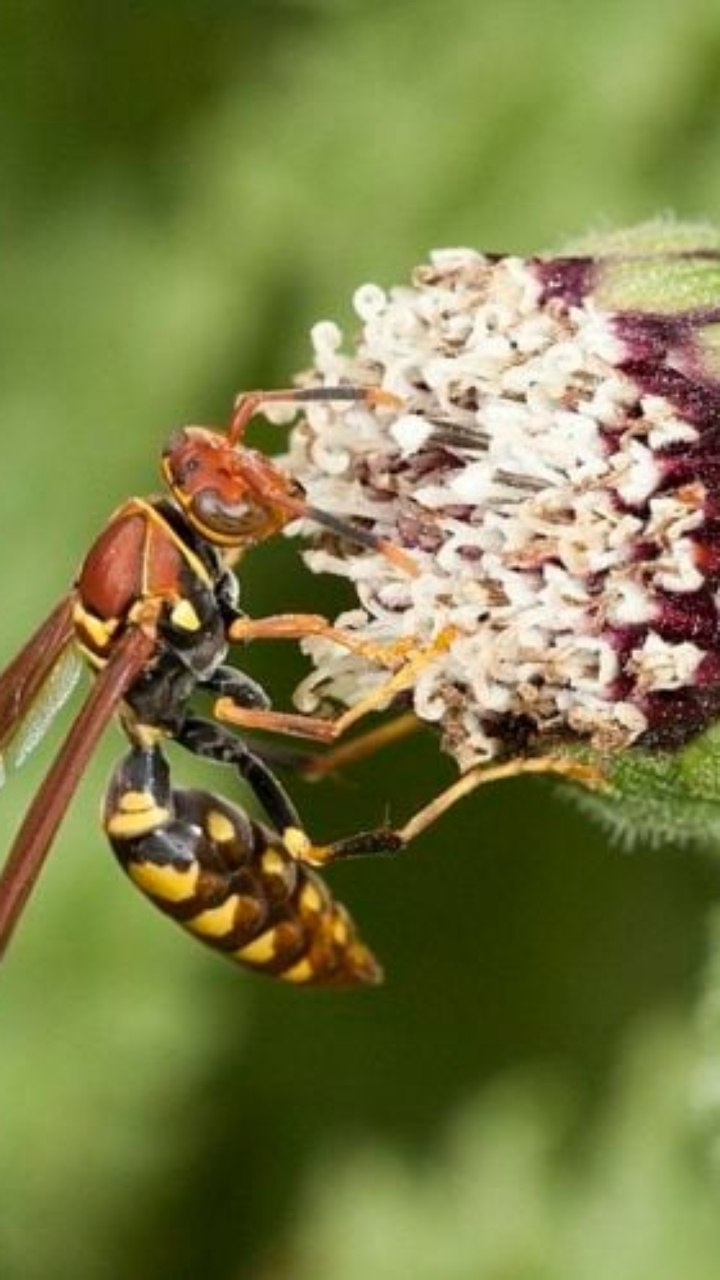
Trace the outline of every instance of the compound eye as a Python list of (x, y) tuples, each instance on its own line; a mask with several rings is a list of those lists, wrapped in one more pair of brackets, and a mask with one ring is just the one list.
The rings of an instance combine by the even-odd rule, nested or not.
[(263, 509), (255, 504), (242, 500), (231, 502), (225, 501), (217, 490), (204, 489), (194, 496), (191, 505), (191, 513), (199, 525), (220, 535), (229, 536), (248, 534), (264, 525), (267, 517)]
[(198, 449), (197, 445), (188, 436), (187, 431), (179, 430), (172, 435), (163, 452), (163, 467), (170, 486), (183, 491), (191, 479), (200, 469), (204, 460)]

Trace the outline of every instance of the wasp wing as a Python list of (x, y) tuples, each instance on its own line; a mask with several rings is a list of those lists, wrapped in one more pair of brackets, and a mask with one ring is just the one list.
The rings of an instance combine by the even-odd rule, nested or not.
[(0, 752), (0, 787), (4, 784), (7, 773), (19, 768), (42, 740), (56, 716), (68, 699), (77, 685), (85, 665), (77, 649), (71, 643), (62, 651), (41, 688), (11, 734)]
[(0, 676), (0, 783), (4, 782), (5, 764), (20, 764), (45, 733), (52, 719), (69, 695), (77, 680), (81, 663), (71, 646), (74, 632), (72, 620), (73, 597), (66, 595), (49, 615)]
[(0, 877), (0, 957), (6, 948), (27, 899), (38, 877), (54, 836), (104, 728), (133, 682), (155, 651), (156, 643), (152, 637), (133, 628), (119, 639), (106, 665), (98, 674), (90, 692), (33, 801), (18, 832)]

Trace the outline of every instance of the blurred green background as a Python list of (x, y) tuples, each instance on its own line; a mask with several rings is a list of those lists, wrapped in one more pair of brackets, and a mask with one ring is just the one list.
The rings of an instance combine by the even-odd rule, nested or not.
[[(720, 1265), (720, 1189), (713, 1161), (720, 1081), (715, 999), (704, 994), (720, 876), (711, 856), (669, 848), (621, 853), (550, 787), (526, 782), (478, 795), (426, 836), (405, 861), (356, 863), (331, 876), (388, 969), (384, 989), (341, 995), (286, 990), (227, 966), (157, 917), (121, 880), (97, 827), (98, 797), (122, 742), (113, 730), (88, 773), (0, 979), (0, 1275), (3, 1280), (185, 1280), (658, 1280), (717, 1276)], [(283, 384), (309, 360), (308, 326), (321, 316), (348, 319), (351, 290), (364, 280), (401, 281), (432, 246), (461, 243), (522, 252), (553, 246), (586, 229), (629, 223), (669, 211), (711, 217), (720, 207), (720, 12), (714, 0), (561, 3), (545, 0), (182, 0), (102, 6), (50, 0), (7, 0), (0, 10), (0, 380), (3, 659), (10, 656), (70, 580), (82, 552), (120, 499), (154, 489), (158, 450), (174, 424), (222, 420), (237, 389)], [(429, 736), (318, 789), (293, 784), (313, 831), (332, 835), (412, 810), (452, 775)], [(332, 589), (302, 571), (294, 544), (262, 548), (243, 568), (244, 603), (251, 612), (333, 608)], [(285, 701), (302, 665), (291, 648), (254, 651), (248, 665)], [(0, 819), (8, 838), (43, 770), (44, 751), (0, 795)], [(177, 757), (177, 777), (234, 785)], [(267, 426), (268, 447), (282, 449), (281, 430)]]

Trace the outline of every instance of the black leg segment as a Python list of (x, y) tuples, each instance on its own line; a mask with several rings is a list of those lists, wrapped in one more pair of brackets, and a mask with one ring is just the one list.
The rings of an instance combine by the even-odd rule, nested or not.
[(303, 831), (303, 824), (293, 803), (285, 789), (269, 768), (235, 735), (212, 722), (198, 717), (188, 716), (177, 735), (178, 743), (197, 756), (234, 767), (242, 779), (249, 785), (273, 826), (281, 834), (289, 828)]

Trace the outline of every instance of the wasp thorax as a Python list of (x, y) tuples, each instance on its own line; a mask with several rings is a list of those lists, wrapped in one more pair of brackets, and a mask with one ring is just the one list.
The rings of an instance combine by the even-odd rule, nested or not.
[[(341, 333), (333, 323), (318, 324), (313, 333), (317, 383), (378, 384), (401, 398), (405, 409), (393, 419), (362, 406), (307, 406), (307, 421), (293, 433), (289, 464), (312, 504), (365, 524), (374, 534), (411, 552), (420, 573), (403, 581), (384, 558), (322, 544), (307, 555), (311, 567), (352, 579), (360, 606), (342, 620), (369, 640), (390, 644), (412, 636), (425, 645), (441, 630), (453, 629), (454, 641), (423, 669), (414, 686), (414, 711), (441, 726), (448, 747), (464, 767), (536, 737), (575, 735), (609, 750), (635, 742), (675, 743), (703, 727), (720, 709), (720, 380), (716, 334), (720, 320), (720, 236), (706, 229), (658, 225), (584, 247), (574, 256), (523, 259), (459, 250), (439, 251), (400, 289), (361, 288), (354, 299), (363, 329), (355, 349), (343, 350)], [(306, 643), (318, 667), (300, 694), (303, 710), (325, 695), (350, 705), (385, 677), (361, 658), (318, 640)]]

